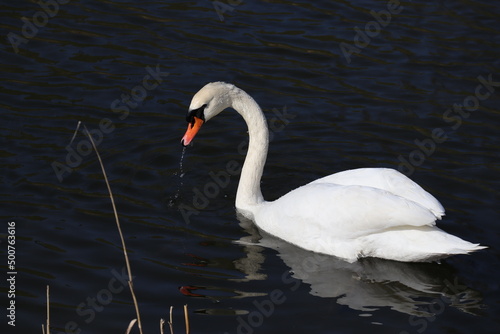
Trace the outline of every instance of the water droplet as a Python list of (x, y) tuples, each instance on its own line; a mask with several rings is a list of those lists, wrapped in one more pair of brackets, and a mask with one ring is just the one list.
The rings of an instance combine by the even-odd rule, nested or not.
[(180, 196), (180, 190), (183, 186), (183, 183), (182, 178), (183, 178), (185, 174), (183, 170), (183, 160), (185, 155), (186, 149), (186, 147), (183, 147), (179, 164), (179, 171), (174, 172), (173, 175), (179, 175), (179, 182), (174, 196), (170, 197), (168, 201), (168, 205), (169, 207), (173, 207), (177, 201)]

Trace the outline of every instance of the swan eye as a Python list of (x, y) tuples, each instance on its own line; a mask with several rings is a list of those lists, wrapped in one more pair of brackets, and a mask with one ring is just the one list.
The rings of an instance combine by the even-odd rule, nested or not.
[(204, 121), (205, 121), (204, 112), (204, 111), (207, 106), (207, 104), (204, 104), (199, 108), (189, 111), (187, 116), (186, 117), (186, 121), (192, 125), (190, 126), (193, 126), (195, 121), (194, 117), (196, 117)]

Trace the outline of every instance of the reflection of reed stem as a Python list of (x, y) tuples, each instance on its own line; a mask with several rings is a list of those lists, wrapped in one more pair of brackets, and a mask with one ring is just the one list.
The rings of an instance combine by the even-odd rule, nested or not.
[(106, 174), (104, 166), (99, 153), (91, 135), (85, 125), (83, 125), (86, 135), (88, 136), (98, 158), (109, 194), (113, 209), (117, 226), (121, 241), (127, 268), (129, 279), (128, 283), (134, 303), (135, 308), (137, 317), (137, 322), (139, 329), (140, 333), (142, 334), (142, 325), (140, 315), (139, 308), (133, 287), (132, 276), (130, 265), (128, 257), (125, 243), (120, 224), (118, 215), (110, 185)]

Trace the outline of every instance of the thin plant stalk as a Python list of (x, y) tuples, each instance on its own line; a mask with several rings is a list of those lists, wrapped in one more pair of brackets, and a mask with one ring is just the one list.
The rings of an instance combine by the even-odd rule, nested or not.
[(160, 320), (160, 334), (164, 334), (164, 327), (165, 321), (162, 317)]
[(133, 287), (131, 268), (130, 265), (127, 252), (124, 238), (122, 233), (118, 215), (114, 199), (108, 179), (105, 170), (102, 160), (96, 146), (90, 133), (85, 125), (83, 125), (86, 135), (88, 136), (96, 154), (101, 168), (109, 194), (117, 226), (121, 241), (128, 273), (129, 279), (128, 283), (134, 303), (135, 308), (137, 317), (137, 323), (141, 334), (143, 333), (138, 303), (135, 294)]
[(50, 308), (49, 291), (49, 285), (47, 285), (46, 294), (47, 303), (46, 308), (47, 313), (46, 328), (46, 334), (50, 334)]
[(126, 334), (129, 334), (132, 329), (134, 325), (137, 321), (137, 319), (133, 319), (129, 324), (128, 328), (127, 329)]
[(189, 334), (190, 332), (189, 318), (188, 313), (188, 307), (186, 303), (184, 306), (185, 325), (186, 327), (186, 334)]
[(46, 324), (42, 324), (42, 334), (50, 334), (50, 312), (49, 303), (50, 305), (49, 296), (49, 285), (47, 285), (46, 294), (46, 311), (47, 315)]
[(170, 309), (170, 318), (168, 324), (169, 324), (170, 332), (172, 334), (174, 334), (173, 329), (173, 306), (171, 306)]
[(70, 141), (69, 146), (71, 146), (73, 142), (76, 137), (81, 124), (81, 121), (78, 121), (77, 126), (73, 135)]

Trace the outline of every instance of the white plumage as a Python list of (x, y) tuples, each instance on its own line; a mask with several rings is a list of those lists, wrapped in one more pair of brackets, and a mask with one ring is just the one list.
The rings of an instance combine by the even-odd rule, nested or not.
[(190, 124), (182, 142), (187, 146), (197, 133), (201, 125), (228, 107), (232, 107), (242, 115), (248, 126), (250, 142), (242, 172), (236, 198), (236, 208), (244, 216), (253, 220), (257, 226), (268, 233), (305, 249), (339, 257), (352, 263), (361, 257), (375, 257), (406, 262), (435, 260), (456, 254), (465, 254), (485, 247), (465, 241), (443, 231), (435, 226), (435, 221), (444, 215), (444, 210), (439, 201), (406, 176), (392, 169), (382, 168), (364, 168), (344, 171), (321, 178), (292, 191), (273, 202), (266, 202), (261, 194), (260, 182), (267, 154), (268, 142), (268, 132), (266, 120), (259, 106), (247, 93), (231, 84), (216, 82), (205, 85), (193, 98), (188, 116)]

